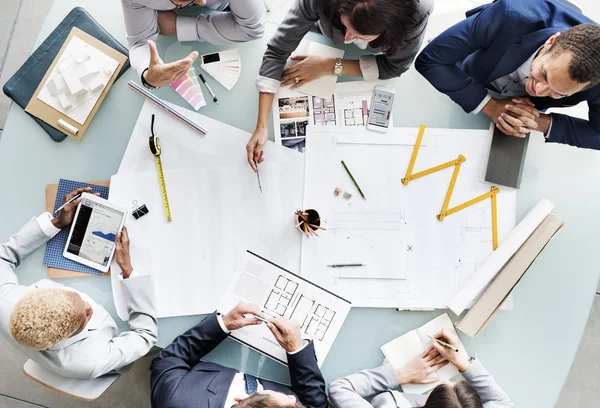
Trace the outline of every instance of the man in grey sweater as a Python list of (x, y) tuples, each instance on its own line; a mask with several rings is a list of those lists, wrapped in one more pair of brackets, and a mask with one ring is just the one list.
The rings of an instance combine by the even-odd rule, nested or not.
[[(195, 50), (184, 59), (169, 63), (164, 63), (158, 53), (155, 42), (159, 34), (167, 36), (177, 35), (178, 41), (197, 41), (215, 44), (224, 44), (250, 41), (262, 37), (264, 33), (264, 7), (263, 0), (121, 0), (130, 49), (130, 63), (138, 74), (143, 85), (150, 89), (168, 85), (179, 79), (187, 72), (198, 55)], [(189, 15), (178, 15), (174, 10), (192, 8), (207, 12), (209, 14)]]

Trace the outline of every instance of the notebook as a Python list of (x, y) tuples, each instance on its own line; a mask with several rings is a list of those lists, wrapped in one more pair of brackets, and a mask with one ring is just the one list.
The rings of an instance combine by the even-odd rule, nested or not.
[[(63, 256), (64, 249), (66, 245), (70, 229), (71, 228), (67, 227), (62, 229), (58, 234), (47, 243), (43, 261), (43, 265), (49, 267), (87, 273), (98, 275), (102, 275), (102, 272), (68, 259)], [(65, 195), (79, 188), (88, 187), (92, 187), (94, 193), (100, 193), (101, 198), (108, 199), (109, 187), (95, 185), (69, 180), (61, 179), (59, 182), (57, 195), (53, 211), (60, 207), (64, 202)]]
[[(433, 336), (442, 329), (454, 334), (458, 335), (447, 313), (445, 313), (432, 320), (419, 328), (411, 331), (406, 334), (391, 341), (380, 348), (395, 369), (401, 367), (411, 360), (424, 352), (431, 346), (433, 342), (427, 335)], [(448, 381), (459, 374), (458, 369), (452, 365), (450, 363), (428, 377), (438, 378), (441, 381)], [(408, 384), (402, 385), (402, 390), (407, 393), (422, 394), (438, 386), (439, 382), (429, 384)], [(469, 355), (460, 341), (458, 347), (460, 353), (467, 357)]]
[[(91, 17), (87, 11), (80, 7), (75, 7), (70, 12), (56, 28), (32, 54), (13, 76), (7, 81), (3, 88), (4, 93), (24, 109), (28, 104), (35, 92), (73, 28), (76, 27), (89, 34), (105, 44), (123, 54), (128, 56), (128, 50), (116, 40), (101, 26)], [(54, 141), (60, 142), (67, 138), (66, 134), (56, 129), (37, 118), (32, 116), (35, 121), (43, 128)], [(118, 74), (117, 78), (121, 76), (130, 66), (128, 60)]]

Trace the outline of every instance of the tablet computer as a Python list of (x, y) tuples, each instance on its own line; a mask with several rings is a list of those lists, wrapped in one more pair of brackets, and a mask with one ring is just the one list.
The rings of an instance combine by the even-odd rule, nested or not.
[(78, 262), (106, 273), (110, 267), (116, 246), (115, 241), (124, 224), (127, 213), (125, 209), (93, 194), (83, 193), (82, 200), (77, 209), (63, 254), (65, 258)]

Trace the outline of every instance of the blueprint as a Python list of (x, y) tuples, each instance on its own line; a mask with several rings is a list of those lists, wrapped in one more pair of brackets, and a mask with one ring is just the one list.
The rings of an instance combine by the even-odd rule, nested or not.
[[(441, 210), (453, 170), (448, 168), (404, 184), (400, 181), (405, 176), (418, 132), (416, 128), (392, 128), (385, 134), (369, 131), (361, 127), (310, 126), (307, 131), (307, 145), (305, 175), (304, 208), (318, 210), (326, 231), (319, 231), (319, 237), (303, 238), (301, 261), (301, 276), (347, 298), (357, 307), (443, 308), (492, 252), (491, 203), (489, 199), (468, 207), (439, 221), (436, 216)], [(489, 191), (492, 185), (484, 182), (486, 159), (492, 135), (488, 130), (459, 130), (427, 128), (413, 170), (413, 174), (455, 159), (461, 154), (465, 156), (448, 208), (454, 207)], [(499, 244), (515, 226), (516, 210), (516, 191), (502, 186), (497, 196)], [(365, 195), (364, 200), (341, 163), (343, 159)], [(332, 268), (331, 264), (361, 264), (365, 266)], [(349, 199), (333, 193), (336, 188), (352, 195)]]

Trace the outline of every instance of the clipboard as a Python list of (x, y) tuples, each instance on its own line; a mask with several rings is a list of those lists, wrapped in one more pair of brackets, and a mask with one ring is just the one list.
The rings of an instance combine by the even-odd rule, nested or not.
[[(97, 275), (49, 267), (47, 267), (49, 279), (60, 279), (73, 278), (97, 276), (110, 276), (110, 268), (108, 272)], [(53, 211), (58, 189), (58, 184), (50, 184), (46, 186), (45, 197), (46, 202), (45, 207), (46, 209), (51, 215)], [(102, 181), (96, 181), (86, 182), (89, 184), (104, 186), (108, 187), (110, 184), (110, 180), (106, 180)]]
[[(56, 57), (44, 76), (30, 100), (25, 109), (26, 112), (38, 118), (59, 131), (73, 138), (79, 142), (82, 138), (115, 80), (127, 61), (128, 57), (124, 55), (83, 31), (74, 26)], [(57, 63), (61, 60), (63, 53), (74, 36), (75, 36), (109, 56), (118, 62), (118, 65), (87, 118), (83, 126), (45, 103), (38, 99), (38, 96), (54, 69)], [(77, 130), (76, 134), (63, 127), (59, 127), (59, 119)]]

